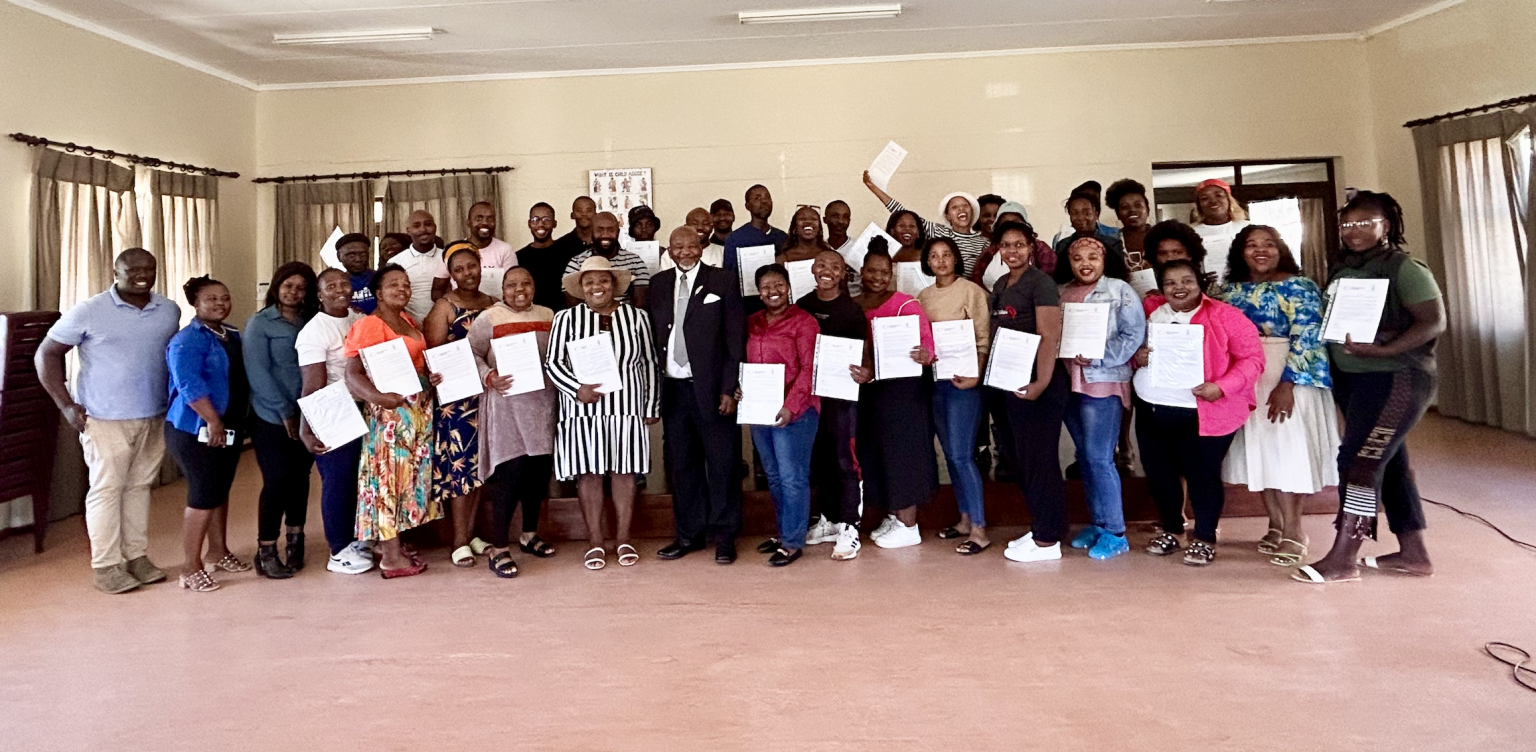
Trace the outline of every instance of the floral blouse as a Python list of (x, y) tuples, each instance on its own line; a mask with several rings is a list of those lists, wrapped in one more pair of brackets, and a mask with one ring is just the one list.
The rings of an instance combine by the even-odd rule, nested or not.
[(1257, 327), (1263, 337), (1286, 337), (1291, 341), (1282, 380), (1303, 386), (1332, 388), (1326, 347), (1321, 340), (1322, 326), (1322, 297), (1318, 284), (1303, 276), (1297, 275), (1278, 282), (1230, 282), (1222, 285), (1216, 297), (1241, 310)]

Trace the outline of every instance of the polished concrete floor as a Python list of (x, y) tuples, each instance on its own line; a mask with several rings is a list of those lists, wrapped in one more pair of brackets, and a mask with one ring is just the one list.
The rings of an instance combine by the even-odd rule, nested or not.
[[(217, 594), (193, 594), (168, 583), (118, 597), (92, 590), (79, 518), (53, 525), (48, 552), (35, 557), (25, 536), (0, 541), (0, 750), (654, 750), (1536, 750), (1536, 699), (1479, 649), (1490, 639), (1536, 648), (1536, 557), (1444, 508), (1428, 510), (1438, 573), (1428, 580), (1379, 575), (1329, 588), (1298, 585), (1253, 552), (1263, 519), (1228, 520), (1216, 565), (1201, 571), (1138, 553), (1098, 563), (1075, 551), (1058, 564), (1007, 563), (998, 546), (979, 557), (960, 558), (938, 539), (899, 552), (867, 548), (856, 562), (832, 562), (826, 545), (787, 570), (768, 569), (744, 544), (742, 561), (726, 569), (701, 556), (666, 563), (651, 556), (662, 541), (645, 541), (638, 567), (585, 572), (576, 543), (546, 561), (520, 556), (521, 578), (501, 582), (483, 568), (457, 570), (437, 550), (425, 575), (397, 581), (335, 575), (316, 565), (286, 583), (228, 574)], [(1536, 541), (1536, 441), (1431, 417), (1410, 442), (1424, 495), (1483, 514), (1517, 537)], [(175, 566), (181, 486), (157, 491), (152, 557)], [(258, 475), (248, 457), (236, 488), (231, 537), (242, 557), (251, 554)], [(1319, 547), (1331, 538), (1328, 517), (1306, 521)], [(321, 558), (317, 520), (310, 556)], [(1394, 550), (1389, 536), (1366, 553)]]

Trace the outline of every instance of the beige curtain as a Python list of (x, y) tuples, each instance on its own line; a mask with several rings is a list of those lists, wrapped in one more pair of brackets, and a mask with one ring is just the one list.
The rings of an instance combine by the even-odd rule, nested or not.
[(35, 154), (31, 217), (36, 309), (64, 310), (111, 285), (113, 260), (120, 251), (140, 244), (140, 228), (135, 199), (133, 170), (98, 158), (39, 148)]
[(1303, 238), (1300, 251), (1300, 259), (1304, 274), (1322, 286), (1326, 287), (1329, 251), (1327, 239), (1327, 229), (1328, 223), (1335, 220), (1327, 215), (1325, 203), (1322, 199), (1310, 198), (1300, 198), (1299, 203), (1303, 226)]
[(344, 232), (360, 232), (372, 234), (373, 226), (371, 219), (372, 194), (367, 181), (359, 181), (278, 183), (275, 187), (276, 220), (277, 224), (274, 247), (274, 268), (290, 261), (302, 261), (318, 267), (322, 263), (318, 255), (324, 242), (338, 225)]
[(384, 196), (384, 227), (386, 232), (404, 232), (409, 215), (415, 210), (425, 210), (432, 214), (438, 226), (438, 233), (447, 243), (467, 236), (466, 221), (469, 208), (478, 201), (488, 201), (497, 209), (498, 222), (504, 222), (505, 213), (501, 206), (497, 174), (478, 173), (473, 174), (448, 175), (418, 180), (389, 180)]
[(140, 186), (147, 186), (149, 198), (144, 215), (147, 247), (159, 261), (157, 291), (178, 303), (183, 313), (183, 320), (189, 320), (194, 312), (181, 293), (182, 286), (188, 279), (210, 273), (216, 237), (218, 178), (169, 172), (142, 168)]
[[(1536, 107), (1523, 111), (1508, 111), (1429, 124), (1414, 129), (1423, 197), (1426, 251), (1430, 266), (1443, 285), (1449, 327), (1437, 350), (1440, 376), (1439, 409), (1446, 415), (1536, 436), (1536, 378), (1532, 374), (1532, 357), (1536, 352), (1536, 314), (1531, 303), (1536, 296), (1523, 251), (1531, 245), (1530, 229), (1521, 218), (1530, 205), (1530, 186), (1510, 174), (1514, 164), (1507, 150), (1512, 137), (1536, 124)], [(1530, 155), (1524, 157), (1528, 175)]]

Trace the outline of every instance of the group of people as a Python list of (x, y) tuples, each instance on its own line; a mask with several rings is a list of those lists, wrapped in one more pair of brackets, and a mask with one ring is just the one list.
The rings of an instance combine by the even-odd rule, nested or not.
[[(1435, 279), (1403, 250), (1402, 210), (1388, 194), (1358, 192), (1343, 209), (1327, 279), (1391, 280), (1375, 342), (1322, 340), (1328, 295), (1306, 276), (1276, 229), (1248, 223), (1225, 182), (1201, 183), (1194, 223), (1156, 222), (1145, 187), (1132, 180), (1079, 186), (1064, 204), (1069, 224), (1048, 243), (1019, 204), (994, 195), (948, 194), (929, 221), (864, 179), (889, 214), (884, 233), (858, 244), (847, 202), (797, 206), (785, 231), (772, 226), (773, 196), (762, 184), (745, 191), (749, 222), (738, 227), (729, 200), (694, 209), (667, 235), (650, 207), (635, 207), (623, 223), (583, 196), (572, 204), (573, 231), (557, 237), (554, 207), (541, 202), (529, 209), (530, 244), (515, 251), (497, 236), (495, 206), (479, 202), (467, 212), (464, 239), (442, 246), (434, 217), (418, 210), (402, 233), (384, 236), (374, 269), (369, 236), (354, 232), (337, 240), (335, 269), (290, 262), (275, 270), (262, 309), (236, 330), (228, 286), (203, 276), (182, 287), (196, 317), (181, 327), (177, 305), (155, 293), (156, 259), (138, 248), (117, 257), (115, 285), (64, 313), (36, 357), (43, 384), (80, 436), (91, 475), (86, 511), (97, 587), (116, 594), (167, 578), (146, 556), (149, 487), (167, 450), (188, 479), (180, 586), (200, 592), (218, 589), (212, 570), (287, 579), (304, 567), (310, 470), (318, 466), (329, 571), (404, 578), (428, 567), (400, 533), (450, 515), (453, 564), (516, 577), (512, 548), (539, 558), (556, 553), (537, 533), (551, 478), (574, 483), (589, 534), (583, 567), (634, 566), (642, 557), (630, 538), (638, 482), (651, 468), (652, 425), (660, 422), (676, 535), (656, 556), (670, 561), (711, 546), (717, 563), (734, 563), (742, 520), (743, 431), (737, 420), (743, 364), (783, 366), (783, 404), (748, 432), (776, 511), (778, 534), (757, 547), (772, 567), (793, 564), (812, 545), (831, 543), (833, 560), (859, 556), (865, 518), (881, 520), (866, 538), (886, 549), (920, 544), (917, 512), (939, 489), (936, 438), (958, 505), (958, 519), (936, 533), (968, 557), (991, 548), (983, 483), (990, 452), (1018, 478), (1031, 528), (1004, 548), (1009, 561), (1060, 560), (1063, 543), (1103, 560), (1129, 552), (1121, 480), (1133, 456), (1145, 473), (1161, 527), (1143, 550), (1199, 567), (1213, 563), (1226, 482), (1262, 493), (1271, 523), (1257, 549), (1305, 583), (1358, 579), (1362, 566), (1428, 575), (1424, 517), (1403, 443), (1435, 391), (1433, 345), (1445, 319)], [(1004, 329), (1040, 338), (1028, 383), (1015, 390), (986, 386), (981, 375), (938, 379), (933, 324), (948, 323), (974, 342), (979, 375)], [(245, 439), (251, 439), (262, 478), (255, 562), (237, 558), (225, 540), (230, 490)], [(341, 381), (360, 406), (369, 430), (346, 446), (324, 446), (305, 419), (298, 400)], [(1160, 337), (1179, 336), (1178, 325), (1200, 326), (1203, 384), (1171, 389), (1151, 376)], [(426, 350), (467, 339), (485, 390), (465, 399), (437, 400)], [(920, 343), (908, 354), (922, 375), (878, 378), (870, 333), (890, 317), (913, 317)], [(1342, 498), (1332, 550), (1308, 566), (1300, 500), (1335, 484)], [(1109, 313), (1100, 357), (1061, 351), (1064, 304), (1105, 303)], [(377, 388), (362, 351), (395, 340), (404, 344), (422, 389), (407, 396)], [(822, 336), (862, 344), (848, 371), (858, 396), (820, 394), (816, 374)], [(497, 362), (495, 339), (533, 333), (547, 384), (523, 384)], [(1072, 534), (1057, 444), (1063, 429), (1071, 436), (1092, 522)], [(1360, 541), (1375, 535), (1379, 507), (1402, 544), (1400, 553), (1358, 560)], [(575, 353), (600, 341), (618, 372), (598, 381)], [(914, 295), (896, 290), (899, 264), (916, 263), (927, 283)], [(741, 270), (742, 249), (774, 248), (775, 262)], [(807, 262), (814, 289), (793, 289), (789, 266)], [(659, 260), (650, 263), (625, 246), (661, 240)], [(474, 534), (481, 501), (491, 508), (488, 541)], [(74, 391), (66, 384), (65, 353), (81, 355)], [(1156, 287), (1137, 292), (1131, 275), (1151, 269)], [(1120, 226), (1099, 221), (1105, 197)], [(509, 527), (520, 505), (523, 523), (515, 541)], [(612, 547), (602, 521), (612, 501)]]

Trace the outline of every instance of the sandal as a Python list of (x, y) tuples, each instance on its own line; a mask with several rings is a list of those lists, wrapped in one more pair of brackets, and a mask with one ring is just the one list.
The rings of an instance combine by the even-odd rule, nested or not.
[(1275, 553), (1283, 539), (1283, 531), (1275, 528), (1270, 528), (1257, 544), (1257, 551), (1262, 554), (1270, 555)]
[(1182, 561), (1185, 565), (1200, 567), (1211, 565), (1215, 557), (1215, 547), (1211, 544), (1197, 539), (1191, 541), (1186, 548)]
[(451, 561), (455, 566), (463, 568), (473, 567), (475, 564), (474, 553), (470, 545), (467, 545), (459, 547), (452, 552), (451, 557)]
[(189, 575), (184, 575), (179, 578), (179, 584), (181, 588), (187, 589), (197, 592), (210, 592), (220, 589), (220, 584), (213, 580), (208, 572), (202, 568)]
[(232, 573), (238, 573), (252, 570), (252, 565), (239, 559), (232, 553), (228, 553), (212, 565), (218, 569)]
[(415, 564), (419, 564), (423, 563), (423, 559), (418, 551), (412, 547), (402, 543), (400, 547), (401, 549), (401, 553), (411, 560)]
[(523, 552), (541, 558), (547, 558), (553, 556), (556, 552), (553, 546), (545, 542), (535, 533), (526, 543), (519, 543), (519, 549)]
[(958, 545), (955, 550), (959, 554), (969, 556), (979, 554), (987, 549), (991, 547), (991, 542), (983, 545), (971, 540), (967, 540)]
[(1303, 565), (1291, 574), (1291, 579), (1307, 584), (1319, 585), (1332, 583), (1357, 582), (1361, 579), (1359, 575), (1333, 580), (1327, 580), (1313, 565)]
[(600, 546), (591, 548), (586, 552), (585, 557), (584, 566), (588, 569), (594, 571), (602, 569), (606, 566), (606, 550)]
[(631, 545), (626, 543), (618, 546), (616, 550), (618, 554), (618, 563), (624, 567), (632, 566), (638, 562), (640, 558), (637, 550)]
[(379, 570), (382, 578), (387, 580), (397, 578), (414, 576), (424, 572), (427, 568), (427, 562), (412, 560), (412, 564), (406, 567), (395, 569), (387, 569), (380, 565)]
[(1402, 567), (1394, 566), (1389, 564), (1384, 567), (1376, 556), (1367, 556), (1358, 560), (1358, 566), (1382, 572), (1386, 572), (1414, 577), (1429, 577), (1433, 574), (1426, 574), (1412, 571)]
[(1282, 539), (1280, 545), (1274, 549), (1270, 562), (1273, 565), (1285, 567), (1295, 566), (1301, 563), (1307, 556), (1308, 548), (1305, 543), (1291, 539)]
[(486, 551), (492, 547), (489, 543), (478, 537), (473, 537), (468, 545), (474, 555), (479, 556), (484, 555)]
[(967, 536), (970, 533), (959, 531), (954, 525), (943, 529), (937, 533), (937, 537), (941, 539), (954, 539)]
[(519, 572), (516, 564), (508, 551), (503, 551), (488, 560), (489, 569), (499, 578), (515, 578)]
[(1147, 554), (1158, 556), (1168, 556), (1178, 551), (1181, 546), (1178, 538), (1167, 532), (1162, 532), (1149, 541), (1144, 550)]

